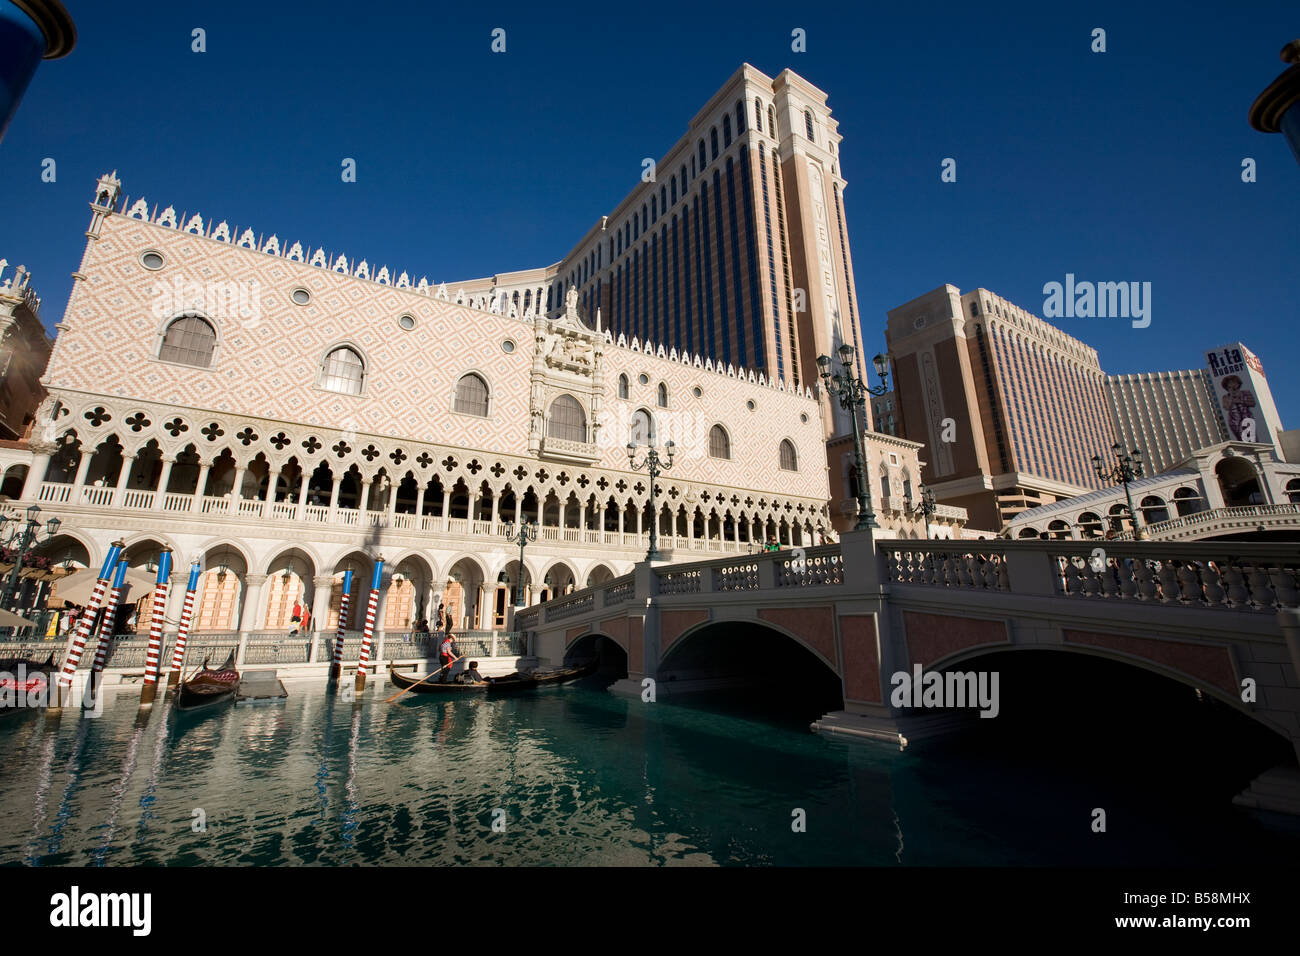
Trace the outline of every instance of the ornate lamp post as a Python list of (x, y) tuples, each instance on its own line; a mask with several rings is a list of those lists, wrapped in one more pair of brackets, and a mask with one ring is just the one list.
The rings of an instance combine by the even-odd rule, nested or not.
[(536, 521), (523, 522), (521, 514), (518, 534), (514, 533), (515, 523), (511, 522), (506, 525), (506, 536), (508, 541), (518, 544), (520, 549), (519, 570), (517, 577), (515, 600), (515, 606), (522, 606), (523, 599), (524, 550), (527, 543), (536, 540), (538, 532), (538, 526)]
[[(831, 358), (822, 354), (816, 361), (822, 378), (829, 393), (837, 397), (841, 406), (851, 413), (855, 443), (855, 455), (857, 470), (858, 519), (855, 529), (860, 531), (878, 527), (870, 504), (866, 473), (866, 458), (864, 440), (867, 395), (879, 396), (890, 390), (885, 380), (888, 368), (888, 355), (878, 354), (873, 360), (873, 366), (881, 381), (879, 386), (868, 386), (855, 372), (855, 348), (844, 342), (837, 351), (843, 367), (840, 372), (831, 373)], [(858, 419), (859, 407), (862, 412), (862, 423)]]
[(661, 472), (671, 469), (675, 450), (675, 443), (670, 440), (665, 443), (666, 456), (662, 457), (653, 445), (648, 445), (644, 460), (638, 464), (635, 460), (637, 447), (633, 442), (626, 445), (631, 470), (647, 470), (650, 482), (650, 508), (652, 515), (649, 548), (646, 555), (646, 560), (654, 560), (660, 557), (657, 547), (657, 537), (659, 518), (656, 507), (656, 481)]
[[(0, 515), (0, 536), (3, 540), (3, 546), (12, 552), (14, 566), (6, 582), (0, 602), (0, 607), (10, 608), (13, 603), (22, 569), (22, 564), (27, 552), (38, 537), (38, 529), (42, 526), (39, 517), (41, 509), (36, 505), (32, 505), (26, 511), (27, 519), (25, 525), (21, 516), (11, 515)], [(54, 517), (45, 522), (46, 532), (45, 542), (55, 537), (61, 524), (60, 518)], [(13, 522), (12, 528), (8, 525)]]
[(934, 495), (931, 489), (922, 484), (921, 489), (921, 501), (914, 507), (911, 497), (905, 498), (905, 509), (909, 514), (914, 516), (920, 513), (925, 518), (926, 538), (930, 539), (930, 516), (934, 514), (936, 507)]
[(1249, 122), (1254, 129), (1268, 133), (1282, 133), (1300, 163), (1300, 39), (1296, 39), (1284, 46), (1280, 54), (1281, 59), (1289, 65), (1255, 100), (1249, 112)]
[(1097, 476), (1104, 482), (1117, 482), (1123, 484), (1126, 497), (1129, 516), (1133, 527), (1135, 540), (1142, 540), (1141, 528), (1134, 508), (1128, 483), (1143, 476), (1140, 450), (1134, 449), (1127, 453), (1123, 452), (1121, 445), (1117, 442), (1111, 446), (1115, 461), (1113, 466), (1106, 464), (1100, 456), (1092, 456), (1092, 463)]

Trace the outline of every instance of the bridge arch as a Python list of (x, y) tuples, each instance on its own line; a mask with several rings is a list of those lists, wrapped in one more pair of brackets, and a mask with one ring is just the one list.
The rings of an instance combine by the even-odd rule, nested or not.
[(619, 638), (597, 630), (576, 636), (572, 641), (567, 641), (564, 653), (565, 665), (571, 665), (590, 659), (593, 654), (599, 659), (598, 673), (618, 679), (628, 675), (629, 656), (626, 637)]
[(1252, 709), (1241, 701), (1239, 694), (1232, 693), (1210, 681), (1176, 668), (1162, 665), (1149, 659), (1104, 648), (1077, 644), (1029, 645), (986, 645), (959, 650), (924, 666), (926, 671), (949, 671), (973, 660), (994, 655), (1012, 654), (1022, 658), (1026, 652), (1051, 653), (1082, 656), (1121, 665), (1188, 687), (1225, 704), (1269, 730), (1291, 744), (1295, 743), (1285, 728), (1257, 709)]

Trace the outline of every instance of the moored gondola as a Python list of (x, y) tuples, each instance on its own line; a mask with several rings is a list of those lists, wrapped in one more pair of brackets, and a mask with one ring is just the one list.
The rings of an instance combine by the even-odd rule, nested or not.
[(201, 669), (188, 679), (181, 683), (177, 692), (176, 705), (179, 710), (192, 710), (234, 700), (240, 685), (240, 676), (235, 667), (235, 654), (233, 650), (223, 665), (216, 669), (210, 669), (206, 658)]
[(0, 658), (0, 715), (29, 708), (30, 701), (46, 699), (53, 684), (56, 669), (52, 652), (45, 662), (39, 662), (24, 658)]

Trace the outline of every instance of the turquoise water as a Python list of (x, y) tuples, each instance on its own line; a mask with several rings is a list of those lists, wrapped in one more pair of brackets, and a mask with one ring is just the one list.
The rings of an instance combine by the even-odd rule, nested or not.
[[(1217, 793), (1160, 792), (1158, 780), (1137, 784), (1129, 767), (1107, 778), (1076, 759), (1049, 761), (1008, 724), (1002, 736), (964, 739), (905, 752), (810, 734), (804, 716), (767, 717), (761, 698), (702, 698), (690, 706), (617, 698), (598, 687), (572, 685), (514, 698), (445, 701), (409, 695), (394, 706), (382, 701), (392, 689), (376, 686), (359, 706), (331, 696), (322, 685), (292, 684), (287, 702), (226, 708), (203, 716), (179, 715), (165, 702), (140, 722), (131, 696), (111, 700), (100, 719), (82, 719), (72, 710), (55, 723), (37, 712), (0, 720), (5, 771), (0, 780), (0, 862), (45, 866), (247, 864), (1003, 865), (1065, 863), (1171, 864), (1293, 859), (1300, 842), (1294, 830), (1267, 830)], [(1092, 833), (1090, 810), (1107, 807), (1109, 832)], [(806, 833), (792, 829), (796, 809), (804, 811)]]

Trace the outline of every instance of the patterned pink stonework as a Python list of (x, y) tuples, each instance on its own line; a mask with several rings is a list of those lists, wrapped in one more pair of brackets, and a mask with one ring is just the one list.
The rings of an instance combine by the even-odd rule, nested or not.
[(566, 646), (570, 644), (579, 637), (587, 633), (589, 629), (587, 626), (581, 626), (579, 627), (571, 628), (566, 631), (566, 638), (565, 642)]
[(833, 613), (831, 607), (811, 607), (807, 608), (785, 608), (763, 609), (758, 612), (760, 620), (768, 621), (799, 637), (809, 647), (818, 653), (838, 675), (839, 670), (835, 649)]
[(844, 670), (845, 700), (873, 703), (883, 703), (880, 682), (879, 654), (877, 645), (875, 620), (873, 615), (846, 615), (839, 618), (839, 622)]
[(1222, 690), (1231, 695), (1237, 694), (1239, 686), (1229, 648), (1225, 646), (1206, 645), (1131, 636), (1067, 630), (1062, 633), (1066, 642), (1104, 648), (1114, 651), (1139, 657), (1171, 669), (1180, 671), (1208, 685)]
[(1004, 622), (963, 618), (908, 611), (903, 615), (910, 664), (919, 663), (926, 667), (959, 651), (978, 645), (1009, 643), (1009, 638)]
[(627, 619), (627, 641), (628, 667), (629, 673), (642, 673), (644, 668), (643, 618), (635, 617)]
[(689, 628), (709, 619), (709, 614), (708, 610), (681, 610), (661, 612), (660, 622), (661, 644), (660, 649), (661, 657), (666, 655), (674, 642)]

